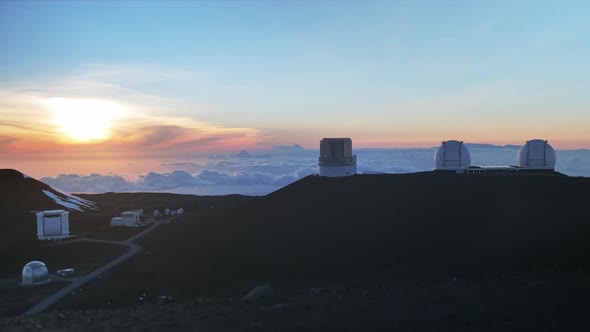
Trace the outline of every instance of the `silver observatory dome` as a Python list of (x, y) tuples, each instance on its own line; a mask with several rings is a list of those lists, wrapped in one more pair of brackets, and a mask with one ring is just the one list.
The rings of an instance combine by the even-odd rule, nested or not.
[(471, 166), (471, 156), (469, 151), (462, 141), (452, 140), (443, 141), (440, 147), (436, 151), (434, 157), (435, 169), (440, 170), (454, 170), (465, 169)]
[(48, 270), (46, 266), (43, 262), (37, 261), (31, 261), (24, 266), (22, 270), (22, 285), (35, 285), (44, 283), (48, 281)]
[(554, 169), (556, 164), (556, 154), (554, 149), (548, 142), (547, 140), (538, 139), (534, 139), (526, 142), (520, 149), (517, 156), (518, 162), (518, 166), (525, 168), (540, 169)]

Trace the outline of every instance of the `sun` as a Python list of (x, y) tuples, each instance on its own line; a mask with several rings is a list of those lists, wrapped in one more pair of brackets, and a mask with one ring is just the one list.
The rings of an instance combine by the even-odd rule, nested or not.
[(53, 119), (54, 123), (63, 135), (76, 142), (88, 142), (104, 140), (109, 137), (113, 124), (113, 120), (120, 116), (123, 111), (122, 107), (118, 104), (112, 101), (106, 100), (88, 99), (54, 98), (50, 98), (44, 101), (45, 106), (52, 111)]

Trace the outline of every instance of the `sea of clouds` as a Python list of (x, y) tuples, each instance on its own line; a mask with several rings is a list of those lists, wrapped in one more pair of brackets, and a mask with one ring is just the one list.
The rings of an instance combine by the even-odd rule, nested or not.
[[(62, 174), (55, 177), (44, 177), (40, 180), (60, 190), (75, 193), (134, 192), (168, 192), (186, 194), (211, 195), (237, 194), (256, 195), (264, 195), (283, 187), (306, 176), (318, 173), (317, 159), (319, 150), (305, 149), (298, 145), (277, 147), (263, 151), (241, 151), (234, 153), (215, 155), (193, 160), (166, 160), (161, 163), (162, 169), (168, 170), (163, 172), (152, 171), (133, 180), (128, 179), (124, 174)], [(407, 173), (432, 170), (435, 148), (424, 148), (420, 149), (355, 149), (358, 173)], [(469, 144), (473, 165), (515, 165), (519, 146), (498, 146), (479, 144)], [(590, 176), (590, 150), (558, 150), (556, 170), (571, 176)]]

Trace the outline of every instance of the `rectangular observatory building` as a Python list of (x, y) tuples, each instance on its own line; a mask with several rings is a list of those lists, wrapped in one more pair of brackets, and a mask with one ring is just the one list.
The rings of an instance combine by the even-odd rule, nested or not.
[(319, 176), (339, 177), (348, 176), (356, 174), (356, 155), (352, 155), (352, 140), (349, 138), (323, 138), (320, 142), (319, 171)]
[(51, 210), (47, 211), (36, 212), (37, 222), (37, 233), (38, 239), (43, 240), (47, 240), (65, 238), (69, 237), (69, 212), (62, 210)]

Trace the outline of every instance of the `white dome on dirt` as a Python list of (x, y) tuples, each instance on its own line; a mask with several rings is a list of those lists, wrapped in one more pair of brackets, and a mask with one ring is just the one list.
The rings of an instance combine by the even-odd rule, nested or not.
[(31, 261), (24, 266), (22, 270), (22, 284), (27, 286), (31, 286), (45, 283), (49, 281), (48, 276), (48, 270), (46, 266), (43, 262), (37, 261)]
[(471, 156), (469, 151), (462, 141), (452, 140), (442, 142), (441, 146), (437, 149), (434, 156), (435, 166), (436, 170), (454, 170), (465, 169), (471, 166)]
[(538, 169), (554, 169), (556, 162), (556, 154), (554, 149), (546, 140), (538, 139), (535, 139), (528, 141), (522, 146), (517, 155), (518, 161), (518, 166), (525, 168)]

